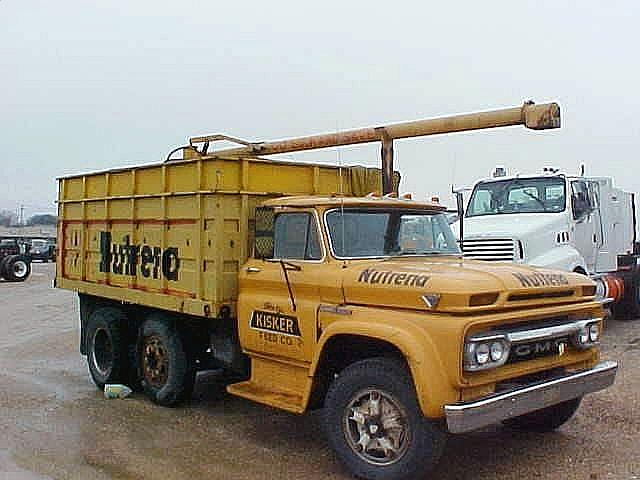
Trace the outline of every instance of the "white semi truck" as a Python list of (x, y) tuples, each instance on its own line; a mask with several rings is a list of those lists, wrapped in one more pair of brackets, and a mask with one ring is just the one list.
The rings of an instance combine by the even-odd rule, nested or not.
[(481, 180), (474, 184), (461, 225), (456, 226), (463, 236), (461, 244), (465, 257), (490, 261), (506, 261), (576, 272), (591, 276), (597, 282), (600, 296), (612, 302), (615, 313), (634, 317), (640, 315), (640, 250), (636, 241), (636, 222), (634, 194), (615, 188), (611, 177), (568, 176), (552, 168), (545, 168), (542, 174), (507, 176), (504, 168), (497, 168), (492, 178)]

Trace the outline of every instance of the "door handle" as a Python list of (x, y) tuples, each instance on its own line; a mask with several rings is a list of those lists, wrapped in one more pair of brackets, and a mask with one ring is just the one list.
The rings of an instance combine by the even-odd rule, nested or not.
[(261, 271), (261, 269), (257, 267), (247, 267), (246, 270), (247, 273), (257, 273)]

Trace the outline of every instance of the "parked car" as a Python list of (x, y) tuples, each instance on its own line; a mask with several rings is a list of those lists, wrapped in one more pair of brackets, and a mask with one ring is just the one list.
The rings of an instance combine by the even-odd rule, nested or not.
[(55, 244), (49, 241), (42, 239), (35, 239), (31, 241), (31, 246), (29, 250), (29, 255), (32, 260), (40, 260), (43, 262), (55, 261)]

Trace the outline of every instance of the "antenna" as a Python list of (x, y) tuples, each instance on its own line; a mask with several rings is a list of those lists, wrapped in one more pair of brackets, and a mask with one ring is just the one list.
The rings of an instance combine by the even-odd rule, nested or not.
[[(339, 145), (336, 148), (337, 159), (339, 167), (340, 184), (339, 188), (340, 200), (341, 224), (341, 252), (344, 257), (346, 243), (345, 238), (345, 231), (344, 208), (344, 201), (343, 178), (343, 167), (342, 163), (341, 150)], [(339, 127), (336, 123), (336, 141), (339, 134)], [(343, 268), (346, 268), (346, 261), (343, 261)]]

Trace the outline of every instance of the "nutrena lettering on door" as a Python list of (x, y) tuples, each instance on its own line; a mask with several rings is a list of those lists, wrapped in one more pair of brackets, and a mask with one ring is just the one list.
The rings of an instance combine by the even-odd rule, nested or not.
[(129, 235), (124, 236), (119, 244), (112, 242), (111, 232), (100, 232), (100, 249), (101, 257), (99, 271), (105, 273), (111, 273), (132, 276), (137, 276), (139, 272), (144, 278), (158, 279), (162, 276), (169, 280), (177, 281), (180, 267), (180, 259), (178, 253), (178, 248), (172, 247), (161, 249), (160, 247), (142, 244), (131, 244)]

